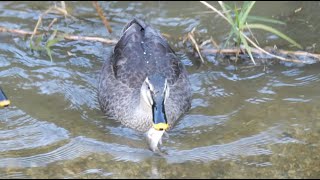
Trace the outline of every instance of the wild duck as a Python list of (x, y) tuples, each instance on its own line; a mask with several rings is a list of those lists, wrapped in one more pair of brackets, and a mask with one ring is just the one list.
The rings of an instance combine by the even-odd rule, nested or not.
[(157, 145), (161, 144), (161, 138), (164, 132), (170, 130), (175, 124), (181, 115), (190, 109), (191, 93), (190, 83), (188, 79), (187, 72), (184, 66), (167, 42), (158, 31), (143, 21), (135, 18), (125, 26), (122, 32), (122, 36), (114, 48), (112, 55), (105, 60), (101, 73), (98, 90), (98, 99), (101, 109), (108, 118), (117, 120), (127, 127), (146, 133), (149, 146), (152, 151), (159, 150)]

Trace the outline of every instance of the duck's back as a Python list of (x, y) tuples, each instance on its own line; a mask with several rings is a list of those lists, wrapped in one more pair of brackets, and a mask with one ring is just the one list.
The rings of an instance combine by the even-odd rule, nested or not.
[(169, 84), (174, 84), (182, 73), (184, 73), (184, 68), (169, 45), (156, 30), (142, 21), (134, 18), (123, 30), (123, 33), (121, 38), (114, 49), (114, 53), (111, 64), (112, 64), (115, 78), (126, 84), (131, 88), (140, 88), (142, 83), (148, 75), (151, 75), (157, 73), (161, 74), (167, 78)]
[(179, 117), (190, 108), (191, 96), (191, 90), (186, 71), (183, 65), (165, 40), (161, 36), (158, 32), (148, 25), (138, 19), (134, 19), (124, 28), (122, 37), (114, 48), (114, 52), (110, 58), (107, 58), (102, 68), (98, 92), (98, 98), (101, 109), (109, 118), (120, 120), (122, 124), (140, 131), (147, 131), (152, 125), (152, 109), (147, 112), (141, 112), (141, 109), (137, 111), (137, 107), (139, 107), (140, 97), (140, 89), (147, 76), (160, 75), (166, 78), (170, 89), (170, 92), (165, 104), (166, 114), (170, 128), (174, 124)]

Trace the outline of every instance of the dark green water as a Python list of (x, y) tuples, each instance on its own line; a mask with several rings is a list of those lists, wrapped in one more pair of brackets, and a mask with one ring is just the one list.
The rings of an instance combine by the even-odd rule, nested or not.
[[(44, 17), (44, 24), (48, 25), (54, 17), (59, 19), (53, 27), (72, 35), (93, 36), (109, 38), (118, 38), (123, 26), (134, 16), (142, 17), (163, 33), (170, 35), (168, 40), (189, 71), (193, 92), (192, 108), (169, 134), (169, 139), (165, 139), (163, 148), (168, 152), (167, 156), (159, 157), (148, 150), (144, 136), (117, 123), (104, 118), (97, 101), (96, 89), (100, 70), (105, 57), (109, 56), (114, 47), (97, 42), (79, 41), (62, 41), (53, 47), (53, 64), (47, 54), (30, 50), (28, 38), (0, 32), (0, 84), (13, 103), (8, 109), (0, 109), (0, 178), (320, 178), (320, 172), (320, 83), (319, 64), (300, 66), (288, 63), (254, 67), (240, 64), (236, 66), (220, 63), (212, 57), (207, 57), (208, 62), (205, 66), (197, 68), (199, 59), (188, 54), (179, 39), (196, 26), (203, 39), (213, 37), (219, 42), (226, 38), (229, 27), (221, 18), (214, 14), (200, 14), (208, 9), (198, 2), (104, 2), (100, 3), (106, 13), (114, 32), (110, 34), (106, 31), (90, 2), (66, 2), (69, 12), (76, 17), (78, 21), (53, 14)], [(319, 53), (320, 29), (318, 23), (320, 19), (320, 2), (257, 2), (252, 14), (275, 18), (287, 22), (285, 26), (275, 27), (292, 37), (305, 47), (315, 46), (315, 51)], [(0, 2), (0, 26), (17, 29), (32, 31), (40, 14), (53, 4), (52, 2)], [(277, 46), (284, 49), (292, 49), (287, 43), (267, 33), (260, 33), (258, 38), (263, 46)], [(293, 12), (301, 7), (301, 12)], [(68, 56), (69, 51), (76, 56)]]

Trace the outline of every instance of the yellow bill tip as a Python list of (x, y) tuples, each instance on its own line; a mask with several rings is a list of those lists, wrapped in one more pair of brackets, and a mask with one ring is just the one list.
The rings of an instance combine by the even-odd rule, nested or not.
[(0, 107), (6, 107), (10, 105), (10, 100), (4, 100), (0, 101)]
[(159, 131), (165, 130), (168, 129), (169, 125), (166, 123), (159, 123), (157, 124), (153, 124), (153, 128)]

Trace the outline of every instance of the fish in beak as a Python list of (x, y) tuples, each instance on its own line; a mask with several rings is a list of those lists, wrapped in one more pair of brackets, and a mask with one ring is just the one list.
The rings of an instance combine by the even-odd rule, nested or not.
[(162, 144), (162, 140), (161, 139), (165, 131), (164, 130), (162, 131), (157, 130), (152, 127), (153, 128), (150, 128), (147, 132), (147, 140), (150, 150), (152, 150), (154, 152), (160, 152), (159, 147), (160, 146), (157, 146)]

